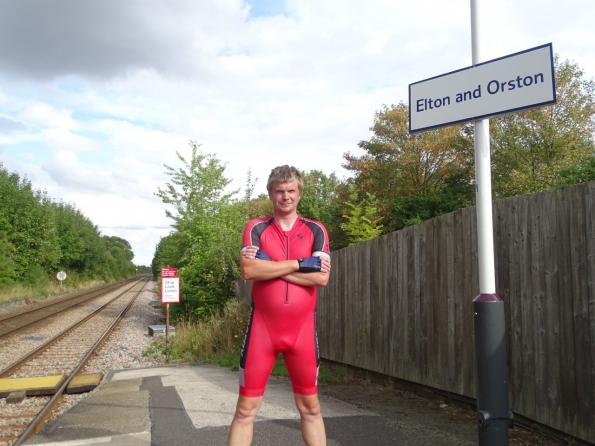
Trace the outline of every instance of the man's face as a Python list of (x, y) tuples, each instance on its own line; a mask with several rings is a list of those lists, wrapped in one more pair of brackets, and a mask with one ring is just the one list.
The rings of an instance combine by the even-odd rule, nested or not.
[(287, 215), (296, 212), (300, 198), (300, 194), (296, 181), (281, 183), (274, 183), (269, 196), (273, 205), (274, 213)]

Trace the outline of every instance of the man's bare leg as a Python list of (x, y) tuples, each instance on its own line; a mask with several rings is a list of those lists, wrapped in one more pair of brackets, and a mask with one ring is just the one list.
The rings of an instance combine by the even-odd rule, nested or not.
[(295, 402), (301, 417), (301, 429), (303, 438), (307, 446), (326, 446), (326, 436), (324, 422), (321, 414), (319, 401), (317, 395), (306, 396), (302, 395), (294, 394)]
[(263, 397), (252, 398), (246, 397), (240, 395), (238, 400), (234, 417), (230, 427), (228, 438), (228, 446), (251, 446), (253, 435), (254, 420), (261, 406)]

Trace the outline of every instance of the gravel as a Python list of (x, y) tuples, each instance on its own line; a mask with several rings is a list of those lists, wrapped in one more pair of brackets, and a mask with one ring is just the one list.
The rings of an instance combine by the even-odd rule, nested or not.
[(87, 364), (85, 373), (106, 373), (111, 370), (148, 367), (163, 365), (164, 361), (161, 355), (157, 356), (145, 355), (152, 343), (161, 340), (150, 335), (148, 329), (149, 325), (165, 325), (165, 317), (160, 308), (154, 308), (150, 303), (158, 300), (156, 289), (156, 282), (152, 281), (146, 285), (144, 290), (138, 297), (135, 303), (127, 313), (125, 318), (112, 333), (99, 352)]
[[(127, 313), (125, 318), (112, 333), (99, 352), (90, 359), (85, 368), (84, 374), (97, 373), (107, 374), (111, 370), (141, 368), (164, 365), (164, 359), (161, 354), (154, 355), (146, 354), (154, 342), (158, 342), (162, 339), (151, 336), (148, 329), (149, 325), (165, 325), (165, 316), (159, 307), (155, 308), (150, 304), (158, 299), (156, 282), (150, 281), (137, 298), (134, 304)], [(82, 399), (93, 393), (91, 392), (80, 394), (65, 395), (59, 410), (55, 413), (54, 418), (68, 410)]]

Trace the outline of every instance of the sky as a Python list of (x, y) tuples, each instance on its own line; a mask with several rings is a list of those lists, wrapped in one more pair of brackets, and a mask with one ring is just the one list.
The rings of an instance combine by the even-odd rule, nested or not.
[[(224, 163), (233, 189), (244, 189), (249, 170), (256, 180), (256, 194), (266, 192), (266, 179), (274, 166), (289, 164), (306, 171), (316, 169), (345, 179), (351, 174), (343, 168), (344, 154), (362, 155), (357, 143), (370, 138), (374, 114), (385, 106), (408, 101), (408, 84), (472, 65), (470, 0), (282, 0), (1, 0), (0, 5), (0, 161), (5, 169), (28, 179), (36, 189), (45, 189), (54, 200), (72, 203), (106, 235), (120, 236), (131, 243), (137, 265), (150, 265), (158, 240), (172, 231), (164, 203), (154, 194), (169, 181), (164, 165), (181, 167), (176, 152), (188, 158), (192, 141)], [(571, 60), (584, 70), (586, 80), (595, 78), (595, 2), (588, 0), (476, 0), (482, 60), (490, 60), (549, 43), (561, 60)]]

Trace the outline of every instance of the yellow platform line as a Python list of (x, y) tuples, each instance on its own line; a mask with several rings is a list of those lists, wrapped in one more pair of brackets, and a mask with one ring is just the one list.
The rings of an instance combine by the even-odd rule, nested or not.
[[(0, 378), (0, 397), (6, 398), (12, 392), (25, 391), (27, 396), (44, 395), (53, 395), (66, 375), (50, 375), (46, 376), (21, 378)], [(89, 391), (96, 387), (101, 381), (103, 374), (99, 373), (76, 375), (70, 382), (68, 386), (67, 393), (73, 393)]]

